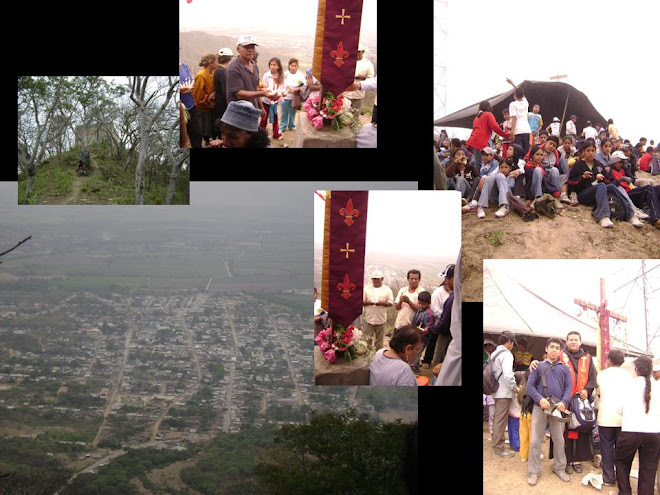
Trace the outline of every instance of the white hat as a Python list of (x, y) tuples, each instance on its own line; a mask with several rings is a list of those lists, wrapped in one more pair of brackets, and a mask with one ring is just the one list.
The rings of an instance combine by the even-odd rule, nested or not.
[(483, 345), (492, 344), (490, 345), (496, 346), (495, 342), (491, 339), (485, 339)]
[(380, 279), (384, 278), (382, 272), (376, 270), (371, 273), (371, 279), (377, 278)]
[(357, 52), (363, 51), (362, 52), (366, 51), (366, 48), (364, 44), (363, 43), (359, 43)]
[(229, 48), (223, 48), (218, 51), (218, 55), (221, 56), (228, 56), (233, 57), (234, 55), (231, 49)]
[(554, 117), (553, 120), (553, 122), (560, 122), (560, 119), (558, 117)]
[(238, 39), (237, 45), (239, 46), (244, 45), (248, 45), (253, 44), (258, 46), (258, 45), (254, 36), (250, 35), (241, 35)]
[(616, 163), (620, 161), (627, 161), (628, 159), (625, 154), (621, 151), (617, 150), (612, 153), (610, 158), (608, 164), (612, 164)]

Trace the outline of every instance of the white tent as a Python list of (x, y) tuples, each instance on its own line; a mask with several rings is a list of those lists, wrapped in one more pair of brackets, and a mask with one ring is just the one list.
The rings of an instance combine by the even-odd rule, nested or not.
[[(582, 320), (558, 307), (541, 294), (513, 277), (501, 266), (484, 263), (483, 330), (484, 338), (492, 338), (497, 344), (497, 337), (505, 330), (511, 331), (519, 338), (526, 338), (529, 350), (538, 360), (542, 358), (546, 341), (551, 337), (556, 337), (564, 341), (569, 331), (576, 331), (580, 333), (583, 345), (592, 355), (596, 354), (598, 331), (596, 325)], [(642, 349), (630, 345), (622, 338), (611, 332), (611, 349), (621, 349), (626, 355), (635, 356), (645, 353)]]

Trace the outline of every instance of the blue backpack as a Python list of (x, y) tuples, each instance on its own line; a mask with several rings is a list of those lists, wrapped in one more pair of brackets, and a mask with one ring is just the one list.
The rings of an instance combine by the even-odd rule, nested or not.
[(575, 430), (579, 432), (590, 432), (596, 425), (597, 416), (592, 403), (588, 399), (583, 401), (577, 393), (571, 400), (570, 404), (571, 418), (569, 425), (569, 429)]

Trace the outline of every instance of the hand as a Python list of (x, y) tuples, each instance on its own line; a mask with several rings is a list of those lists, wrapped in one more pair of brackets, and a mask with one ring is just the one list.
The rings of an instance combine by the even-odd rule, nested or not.
[(223, 146), (222, 145), (223, 141), (219, 139), (215, 139), (217, 140), (211, 140), (209, 143), (209, 147), (215, 148), (219, 148)]
[(180, 86), (179, 89), (180, 94), (187, 94), (192, 93), (193, 89), (193, 87), (186, 87)]
[(210, 100), (214, 100), (215, 98), (215, 90), (214, 93), (213, 91), (209, 97)]
[(344, 90), (347, 91), (351, 91), (360, 90), (361, 88), (361, 83), (359, 82), (355, 82), (349, 86)]
[(557, 407), (557, 410), (561, 411), (559, 412), (563, 412), (567, 409), (566, 408), (563, 402), (560, 402)]
[(587, 179), (592, 177), (593, 176), (592, 172), (588, 171), (585, 171), (582, 176), (583, 179)]
[(539, 361), (537, 360), (533, 360), (530, 364), (530, 368), (529, 366), (530, 371), (534, 371), (535, 370), (538, 368)]
[(603, 174), (597, 174), (596, 177), (596, 179), (600, 182), (604, 181), (604, 177)]
[(261, 97), (268, 97), (270, 94), (270, 90), (266, 88), (258, 91), (258, 96)]
[(547, 410), (551, 408), (551, 406), (548, 400), (544, 398), (542, 398), (539, 403), (540, 407), (544, 410)]
[(588, 392), (584, 389), (580, 391), (580, 397), (582, 400), (586, 400), (588, 397)]
[(265, 119), (267, 117), (267, 113), (265, 109), (262, 109), (261, 112), (261, 119)]

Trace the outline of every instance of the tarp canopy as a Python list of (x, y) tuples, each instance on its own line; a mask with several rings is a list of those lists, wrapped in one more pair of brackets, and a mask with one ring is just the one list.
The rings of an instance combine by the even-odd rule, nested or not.
[[(483, 324), (484, 337), (492, 338), (497, 344), (497, 338), (505, 329), (513, 332), (518, 338), (523, 337), (528, 341), (528, 351), (532, 353), (536, 359), (542, 359), (547, 339), (551, 337), (559, 338), (564, 342), (569, 331), (576, 331), (580, 333), (583, 345), (595, 357), (598, 335), (598, 330), (595, 324), (588, 323), (568, 313), (555, 305), (537, 292), (512, 277), (502, 268), (484, 267)], [(619, 349), (629, 356), (644, 354), (643, 350), (631, 345), (611, 331), (611, 349)]]
[[(535, 103), (540, 105), (540, 113), (543, 117), (543, 129), (549, 125), (554, 117), (558, 117), (562, 122), (561, 136), (565, 135), (565, 124), (574, 113), (578, 120), (576, 126), (579, 134), (588, 119), (594, 124), (599, 123), (606, 128), (607, 120), (595, 108), (585, 94), (566, 83), (557, 82), (530, 81), (526, 80), (517, 86), (524, 88), (525, 96), (529, 103), (529, 112)], [(463, 109), (441, 118), (435, 121), (434, 126), (441, 126), (465, 128), (472, 128), (474, 119), (478, 112), (478, 106), (483, 99), (478, 102)], [(513, 99), (513, 89), (487, 99), (491, 104), (495, 118), (498, 122), (502, 121), (502, 110), (508, 107)]]

